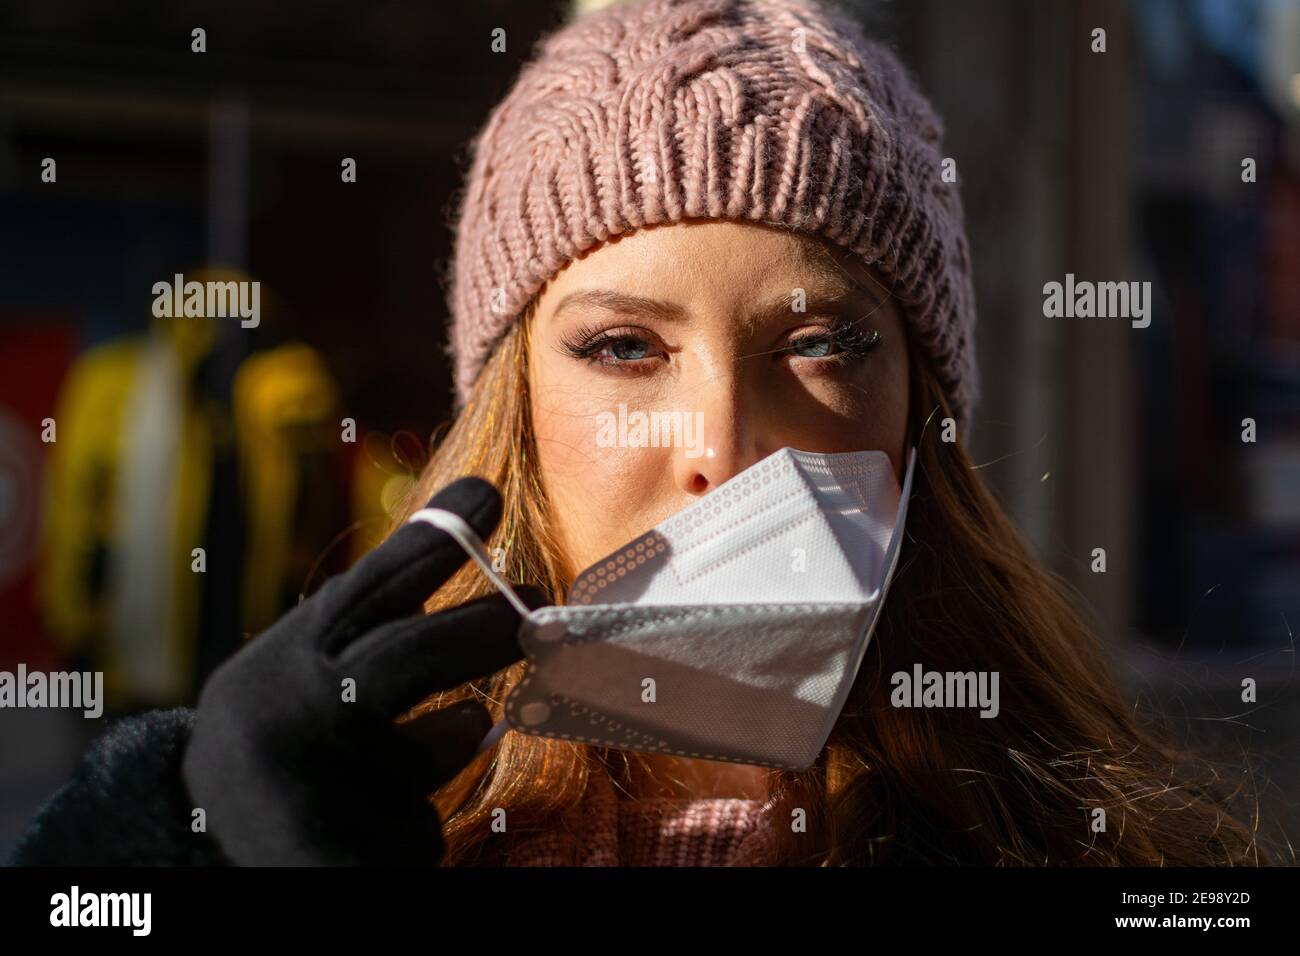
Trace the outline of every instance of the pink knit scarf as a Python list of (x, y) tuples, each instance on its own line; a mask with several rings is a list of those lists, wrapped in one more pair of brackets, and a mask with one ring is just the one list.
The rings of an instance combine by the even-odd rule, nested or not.
[(566, 818), (566, 823), (549, 831), (524, 835), (510, 841), (505, 864), (513, 866), (755, 866), (772, 864), (775, 833), (761, 801), (738, 798), (689, 799), (671, 798), (628, 799), (619, 795), (605, 773), (593, 772), (579, 807)]

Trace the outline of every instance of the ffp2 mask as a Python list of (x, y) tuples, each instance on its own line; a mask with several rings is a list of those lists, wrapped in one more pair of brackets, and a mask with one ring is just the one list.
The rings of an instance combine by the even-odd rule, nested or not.
[(483, 544), (458, 515), (430, 508), (411, 516), (451, 532), (523, 615), (518, 638), (529, 662), (525, 676), (507, 698), (505, 718), (483, 743), (488, 747), (508, 725), (521, 732), (614, 748), (802, 770), (814, 764), (848, 696), (879, 614), (898, 556), (916, 456), (910, 449), (902, 490), (884, 451), (814, 453), (786, 447), (767, 457), (578, 575), (563, 605), (530, 610), (492, 568)]

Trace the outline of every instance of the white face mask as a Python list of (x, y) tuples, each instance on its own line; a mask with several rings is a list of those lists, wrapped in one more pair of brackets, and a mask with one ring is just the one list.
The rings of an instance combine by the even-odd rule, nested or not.
[(483, 543), (457, 514), (426, 508), (411, 517), (449, 531), (524, 617), (517, 637), (530, 662), (524, 677), (507, 698), (505, 719), (492, 729), (479, 751), (491, 745), (506, 729), (606, 747), (798, 770), (813, 765), (843, 708), (876, 623), (898, 557), (916, 457), (911, 449), (901, 492), (888, 455), (879, 451), (822, 454), (784, 448), (746, 469), (698, 501), (584, 571), (570, 588), (566, 605), (530, 610), (492, 567)]

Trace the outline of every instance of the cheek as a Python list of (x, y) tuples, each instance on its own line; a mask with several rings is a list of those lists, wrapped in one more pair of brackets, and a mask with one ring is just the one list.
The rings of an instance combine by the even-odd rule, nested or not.
[(862, 384), (860, 418), (869, 428), (874, 447), (893, 452), (901, 452), (906, 435), (909, 412), (910, 377), (905, 349), (900, 348), (896, 354), (889, 355), (889, 361), (876, 371), (870, 368), (864, 373)]
[(846, 451), (864, 449), (882, 449), (897, 457), (904, 453), (908, 416), (909, 375), (905, 347), (891, 348), (885, 347), (870, 356), (855, 369), (835, 372), (796, 371), (801, 386), (793, 392), (801, 399), (784, 403), (787, 427), (819, 450)]
[(889, 361), (876, 370), (869, 368), (864, 372), (860, 393), (860, 408), (854, 411), (854, 418), (863, 423), (863, 446), (884, 450), (894, 458), (896, 465), (904, 460), (909, 412), (909, 372), (905, 348), (900, 348), (896, 353), (888, 355)]
[(545, 474), (563, 478), (567, 482), (600, 464), (596, 439), (597, 414), (607, 406), (606, 397), (592, 387), (592, 377), (574, 362), (534, 350), (537, 360), (530, 366), (530, 385), (533, 425)]
[(572, 572), (578, 572), (651, 526), (651, 503), (670, 466), (667, 449), (603, 447), (598, 443), (598, 415), (603, 412), (617, 413), (619, 396), (593, 382), (594, 377), (562, 358), (544, 358), (531, 366), (530, 385), (539, 470), (552, 513), (555, 530)]

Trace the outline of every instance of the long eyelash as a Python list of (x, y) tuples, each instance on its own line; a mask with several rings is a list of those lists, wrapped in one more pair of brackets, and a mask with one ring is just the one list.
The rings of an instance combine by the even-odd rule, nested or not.
[(842, 365), (860, 360), (877, 347), (882, 339), (878, 331), (864, 329), (858, 322), (841, 316), (834, 319), (828, 331), (799, 337), (791, 340), (787, 350), (812, 346), (828, 341), (840, 349), (838, 353), (820, 358), (820, 361)]
[(568, 335), (561, 338), (561, 345), (568, 353), (577, 358), (594, 360), (594, 356), (606, 345), (613, 341), (629, 337), (625, 335), (610, 335), (607, 330), (600, 330), (588, 325), (581, 325), (575, 329)]

